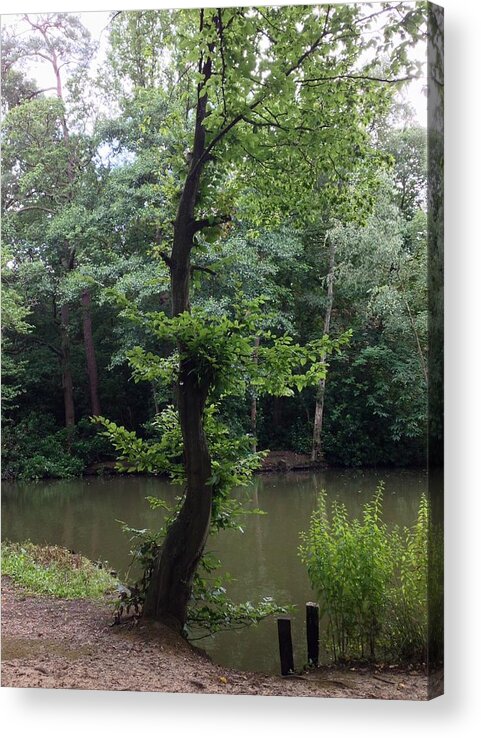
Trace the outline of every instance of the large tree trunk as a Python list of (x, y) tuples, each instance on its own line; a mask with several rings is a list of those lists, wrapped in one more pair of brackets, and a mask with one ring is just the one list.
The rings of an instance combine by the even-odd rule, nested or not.
[(162, 549), (156, 560), (145, 604), (145, 614), (165, 623), (177, 631), (181, 631), (187, 619), (187, 607), (191, 594), (193, 578), (209, 533), (212, 503), (212, 488), (208, 481), (211, 476), (211, 460), (203, 426), (203, 414), (208, 388), (199, 386), (196, 375), (191, 372), (189, 361), (185, 361), (181, 364), (178, 398), (178, 406), (184, 446), (184, 460), (187, 479), (184, 502), (178, 516), (169, 529)]
[[(203, 415), (209, 387), (197, 374), (189, 358), (180, 361), (177, 389), (177, 404), (183, 440), (183, 451), (186, 480), (184, 502), (177, 518), (168, 530), (164, 543), (154, 563), (154, 568), (146, 598), (144, 610), (145, 615), (166, 624), (181, 633), (187, 619), (187, 607), (191, 594), (194, 574), (201, 558), (209, 532), (212, 506), (212, 487), (209, 481), (211, 474), (211, 459), (203, 424)], [(175, 315), (188, 310), (189, 290), (183, 272), (172, 265), (172, 293)], [(186, 350), (184, 346), (179, 346), (180, 353)]]
[[(320, 380), (317, 388), (313, 435), (313, 439), (311, 457), (311, 462), (317, 463), (321, 462), (323, 457), (322, 446), (322, 434), (326, 378)], [(334, 294), (333, 290), (334, 280), (335, 256), (335, 244), (333, 239), (326, 236), (325, 244), (329, 239), (329, 268), (327, 278), (327, 295), (326, 310), (324, 324), (324, 335), (329, 335)], [(321, 355), (321, 361), (325, 360), (325, 355)]]
[(97, 365), (95, 353), (95, 347), (93, 337), (91, 311), (91, 297), (89, 289), (85, 289), (82, 293), (81, 302), (82, 300), (82, 312), (83, 334), (90, 393), (91, 414), (98, 417), (101, 413), (100, 404), (98, 394), (98, 380)]
[[(166, 624), (181, 633), (187, 619), (187, 607), (191, 594), (194, 575), (209, 533), (212, 507), (211, 460), (203, 425), (203, 415), (209, 389), (207, 381), (198, 375), (189, 357), (180, 361), (177, 388), (177, 403), (183, 440), (183, 448), (186, 483), (184, 501), (177, 518), (168, 530), (164, 543), (154, 563), (154, 568), (146, 597), (144, 614)], [(207, 96), (203, 88), (211, 76), (211, 59), (208, 54), (201, 65), (204, 82), (199, 85), (192, 159), (182, 192), (174, 225), (173, 247), (170, 257), (163, 256), (171, 269), (172, 314), (176, 316), (190, 309), (189, 296), (191, 273), (191, 252), (194, 245), (194, 233), (198, 230), (194, 215), (205, 158), (205, 131), (203, 123), (206, 116)], [(179, 344), (179, 353), (186, 355), (186, 347)], [(204, 11), (200, 10), (202, 28)]]
[(61, 305), (61, 320), (60, 324), (61, 338), (61, 360), (62, 384), (64, 400), (65, 424), (66, 428), (72, 428), (75, 423), (75, 417), (73, 393), (73, 384), (70, 360), (70, 339), (68, 330), (69, 326), (69, 308), (68, 304)]

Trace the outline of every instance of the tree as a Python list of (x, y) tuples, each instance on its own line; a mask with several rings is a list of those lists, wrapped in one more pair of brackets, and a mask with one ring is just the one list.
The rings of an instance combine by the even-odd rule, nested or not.
[[(36, 57), (48, 63), (53, 73), (56, 99), (30, 96), (7, 116), (4, 131), (7, 165), (13, 175), (4, 205), (6, 212), (11, 214), (21, 233), (23, 229), (18, 220), (20, 214), (29, 221), (30, 235), (42, 239), (46, 229), (53, 233), (55, 260), (59, 260), (60, 271), (65, 278), (75, 269), (78, 245), (74, 240), (66, 238), (62, 231), (70, 216), (75, 220), (79, 212), (75, 202), (82, 189), (81, 180), (84, 167), (88, 168), (91, 153), (86, 138), (78, 133), (72, 135), (68, 123), (64, 91), (63, 69), (72, 65), (78, 68), (86, 65), (91, 49), (89, 34), (76, 17), (63, 14), (49, 14), (33, 18), (27, 15), (22, 18), (28, 32), (17, 44), (16, 58)], [(74, 391), (71, 367), (70, 308), (68, 299), (61, 299), (59, 310), (60, 349), (62, 361), (62, 383), (65, 411), (65, 425), (71, 429), (75, 423)], [(100, 413), (96, 359), (92, 333), (90, 292), (86, 286), (82, 292), (83, 333), (89, 379), (92, 413)], [(70, 225), (71, 232), (76, 227)]]
[(348, 325), (353, 329), (353, 338), (350, 346), (343, 356), (331, 362), (326, 397), (325, 449), (328, 460), (343, 464), (358, 466), (385, 463), (405, 464), (421, 463), (425, 457), (426, 416), (427, 298), (426, 289), (427, 259), (426, 236), (426, 214), (420, 210), (410, 222), (405, 221), (396, 204), (397, 187), (391, 177), (387, 177), (378, 193), (376, 205), (365, 226), (338, 224), (329, 234), (337, 242), (336, 298), (333, 322), (337, 331)]
[[(202, 370), (183, 323), (189, 326), (191, 279), (199, 266), (191, 261), (200, 233), (212, 229), (241, 212), (249, 213), (253, 220), (274, 222), (291, 211), (306, 212), (311, 208), (311, 188), (322, 185), (320, 192), (328, 200), (352, 204), (341, 183), (352, 169), (352, 156), (363, 162), (364, 186), (356, 191), (358, 205), (367, 188), (375, 159), (367, 128), (373, 117), (389, 103), (391, 83), (405, 62), (406, 47), (418, 30), (423, 11), (398, 5), (373, 12), (357, 6), (338, 6), (235, 9), (208, 9), (170, 13), (171, 37), (164, 39), (164, 49), (174, 48), (175, 83), (188, 78), (188, 89), (180, 93), (177, 109), (187, 110), (185, 130), (191, 142), (187, 152), (178, 150), (172, 168), (178, 205), (171, 233), (172, 249), (160, 252), (170, 271), (172, 304), (172, 330), (177, 339), (179, 363), (176, 385), (177, 406), (182, 434), (186, 484), (182, 507), (169, 529), (156, 560), (146, 603), (146, 613), (180, 630), (185, 622), (193, 578), (207, 539), (213, 504), (212, 463), (204, 426), (204, 415), (215, 375)], [(381, 12), (385, 14), (385, 33), (380, 43), (387, 49), (399, 28), (409, 40), (397, 46), (388, 77), (380, 77), (372, 60), (359, 69), (361, 55), (373, 42), (362, 34)], [(253, 169), (262, 176), (252, 179)]]
[(16, 399), (23, 391), (22, 385), (25, 369), (25, 362), (19, 361), (16, 356), (19, 352), (15, 348), (15, 338), (27, 334), (32, 328), (28, 321), (30, 311), (18, 286), (12, 256), (4, 246), (1, 257), (2, 292), (2, 418), (5, 423), (7, 411), (11, 411)]
[(32, 99), (46, 91), (44, 90), (39, 90), (35, 82), (27, 77), (23, 69), (18, 69), (17, 66), (23, 55), (22, 50), (18, 45), (18, 39), (11, 30), (2, 27), (1, 32), (1, 74), (2, 92), (1, 107), (3, 116), (11, 109), (25, 101)]
[[(322, 378), (319, 383), (317, 390), (313, 431), (313, 439), (311, 457), (311, 461), (318, 462), (322, 459), (322, 432), (326, 379)], [(335, 251), (336, 247), (335, 240), (327, 235), (324, 242), (329, 242), (329, 269), (326, 277), (327, 289), (327, 298), (326, 303), (323, 334), (329, 336), (330, 332), (331, 317), (334, 298)]]

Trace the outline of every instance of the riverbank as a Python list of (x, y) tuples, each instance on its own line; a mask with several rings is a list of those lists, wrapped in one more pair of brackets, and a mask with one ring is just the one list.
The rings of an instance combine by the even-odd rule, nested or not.
[[(282, 451), (270, 451), (262, 461), (262, 466), (254, 473), (273, 472), (306, 471), (313, 471), (322, 468), (326, 468), (326, 464), (322, 464), (311, 462), (310, 455), (287, 450)], [(83, 472), (83, 476), (114, 475), (119, 474), (116, 466), (117, 462), (113, 460), (107, 460), (102, 462), (98, 462), (87, 467)]]
[(121, 625), (112, 627), (112, 610), (107, 604), (86, 600), (68, 600), (28, 595), (4, 576), (2, 580), (2, 687), (50, 688), (183, 693), (236, 694), (274, 696), (296, 696), (420, 700), (427, 699), (427, 677), (421, 672), (390, 669), (321, 669), (301, 677), (283, 678), (259, 673), (238, 671), (213, 664), (207, 655), (165, 627), (141, 621), (134, 625), (131, 619), (124, 620)]

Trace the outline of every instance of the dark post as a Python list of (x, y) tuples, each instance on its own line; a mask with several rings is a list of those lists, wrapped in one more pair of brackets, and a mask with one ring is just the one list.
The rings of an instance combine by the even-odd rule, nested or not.
[(279, 651), (280, 655), (281, 669), (281, 675), (285, 676), (294, 671), (293, 649), (291, 631), (291, 618), (278, 618), (277, 622), (278, 624)]
[(317, 666), (319, 659), (319, 606), (317, 603), (309, 602), (306, 605), (306, 628), (307, 640), (308, 664)]

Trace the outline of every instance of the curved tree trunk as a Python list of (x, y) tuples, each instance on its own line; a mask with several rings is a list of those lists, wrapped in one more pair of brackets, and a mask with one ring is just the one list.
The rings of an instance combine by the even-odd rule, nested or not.
[(156, 561), (144, 609), (146, 615), (165, 623), (177, 631), (181, 631), (187, 619), (187, 608), (191, 593), (194, 574), (203, 552), (210, 528), (212, 501), (212, 488), (208, 481), (211, 475), (211, 460), (203, 426), (203, 414), (208, 388), (199, 386), (195, 374), (190, 372), (189, 361), (184, 361), (180, 367), (178, 405), (184, 445), (184, 458), (187, 480), (184, 502), (178, 517), (169, 529), (162, 549)]
[[(162, 548), (157, 557), (146, 598), (144, 610), (145, 615), (165, 623), (181, 633), (187, 618), (187, 608), (191, 593), (194, 574), (202, 554), (209, 533), (212, 504), (212, 487), (209, 481), (211, 474), (211, 459), (203, 425), (203, 416), (209, 385), (201, 382), (188, 357), (180, 362), (177, 388), (177, 404), (183, 440), (183, 448), (186, 483), (184, 502), (178, 516), (169, 529)], [(179, 314), (189, 308), (189, 291), (184, 269), (176, 268), (172, 258), (172, 291), (174, 314)], [(192, 245), (185, 242), (179, 254), (189, 266), (189, 256)], [(179, 345), (180, 354), (184, 347)], [(188, 265), (187, 274), (191, 271)]]
[[(168, 531), (163, 545), (154, 563), (154, 568), (146, 598), (144, 610), (145, 615), (165, 623), (181, 633), (187, 619), (187, 607), (191, 594), (194, 574), (202, 554), (209, 533), (212, 507), (211, 459), (203, 425), (203, 415), (209, 389), (209, 384), (199, 377), (188, 357), (180, 360), (177, 388), (177, 403), (182, 434), (186, 485), (184, 501), (178, 516)], [(173, 245), (171, 255), (163, 256), (171, 271), (172, 314), (176, 316), (190, 309), (189, 294), (192, 267), (190, 258), (194, 243), (194, 235), (199, 228), (195, 221), (194, 212), (197, 201), (201, 176), (205, 160), (205, 130), (203, 125), (207, 108), (207, 95), (203, 89), (211, 75), (211, 58), (209, 54), (201, 63), (203, 82), (199, 84), (193, 149), (191, 162), (183, 188), (174, 225)], [(185, 347), (179, 344), (179, 354), (185, 354)], [(203, 23), (203, 10), (200, 14), (201, 30)]]

